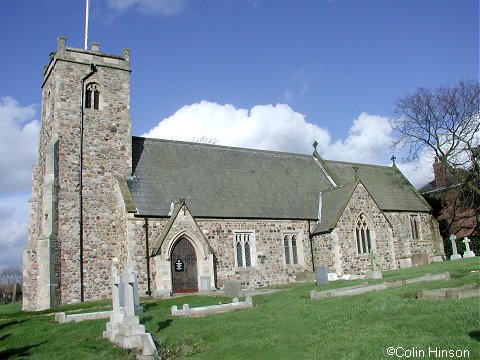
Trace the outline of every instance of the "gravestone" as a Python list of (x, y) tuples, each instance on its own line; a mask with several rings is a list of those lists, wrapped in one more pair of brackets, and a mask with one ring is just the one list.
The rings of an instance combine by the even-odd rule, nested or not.
[(429, 263), (428, 254), (426, 253), (419, 253), (417, 254), (412, 254), (412, 266), (416, 267), (419, 266), (424, 265)]
[(456, 244), (456, 236), (452, 234), (451, 236), (450, 234), (450, 238), (452, 249), (453, 254), (451, 255), (450, 260), (453, 260), (462, 259), (462, 257), (458, 252)]
[(322, 266), (319, 266), (315, 268), (316, 284), (319, 285), (324, 285), (328, 284), (328, 273), (326, 268)]
[(466, 250), (465, 251), (463, 255), (464, 258), (475, 257), (475, 253), (471, 250), (469, 244), (472, 241), (467, 237), (465, 237), (463, 241), (465, 245)]
[[(112, 301), (113, 312), (110, 316), (110, 321), (106, 325), (106, 331), (103, 332), (103, 337), (109, 339), (113, 342), (115, 338), (119, 331), (119, 326), (123, 320), (123, 307), (121, 304), (121, 302), (123, 306), (123, 299), (121, 301), (120, 294), (120, 283), (121, 285), (120, 277), (118, 274), (118, 259), (114, 257), (111, 272)], [(123, 290), (122, 292), (122, 298), (123, 296)]]
[(375, 261), (375, 255), (372, 251), (370, 254), (370, 263), (371, 263), (370, 267), (371, 267), (370, 271), (367, 271), (366, 276), (367, 279), (379, 279), (383, 278), (383, 276), (380, 270), (378, 270), (377, 265)]
[(228, 297), (237, 297), (241, 296), (241, 285), (239, 281), (227, 280), (229, 281), (225, 281), (224, 286), (225, 296)]
[[(112, 277), (111, 281), (112, 285), (112, 299), (113, 313), (110, 317), (110, 322), (106, 323), (107, 330), (103, 332), (103, 336), (123, 348), (143, 348), (142, 355), (151, 357), (158, 354), (154, 343), (151, 334), (145, 332), (145, 326), (140, 324), (138, 315), (136, 317), (136, 308), (139, 307), (138, 288), (136, 274), (133, 270), (133, 263), (127, 261), (122, 275), (118, 277), (118, 259), (114, 257), (112, 268)], [(121, 300), (120, 295), (122, 295), (123, 302)]]

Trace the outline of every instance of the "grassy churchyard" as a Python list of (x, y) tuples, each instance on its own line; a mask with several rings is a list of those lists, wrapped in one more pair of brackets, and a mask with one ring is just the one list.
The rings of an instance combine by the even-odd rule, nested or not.
[[(192, 307), (230, 302), (231, 298), (202, 296), (190, 296), (159, 300), (148, 299), (143, 302), (146, 311), (139, 317), (161, 349), (163, 359), (330, 359), (461, 358), (480, 359), (480, 298), (437, 300), (416, 299), (416, 292), (420, 290), (462, 286), (468, 284), (480, 285), (480, 257), (432, 264), (421, 267), (383, 272), (384, 279), (368, 282), (372, 283), (419, 277), (428, 273), (435, 274), (449, 271), (452, 279), (414, 284), (350, 297), (339, 297), (314, 300), (309, 299), (309, 290), (321, 290), (354, 285), (366, 280), (337, 281), (321, 287), (306, 283), (278, 286), (278, 293), (253, 296), (254, 308), (222, 314), (191, 318), (173, 318), (170, 314), (170, 306), (187, 303)], [(22, 313), (20, 304), (0, 305), (0, 359), (135, 359), (135, 353), (114, 347), (108, 340), (101, 339), (106, 320), (95, 320), (78, 323), (59, 324), (54, 322), (54, 313), (60, 311), (69, 313), (107, 310), (111, 304), (107, 301), (65, 306), (39, 313)]]

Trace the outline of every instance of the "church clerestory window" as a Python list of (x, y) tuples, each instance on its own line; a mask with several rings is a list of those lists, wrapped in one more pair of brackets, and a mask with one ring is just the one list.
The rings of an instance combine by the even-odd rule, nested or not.
[(371, 252), (371, 236), (370, 227), (366, 218), (363, 213), (359, 215), (356, 223), (355, 236), (356, 236), (357, 250), (358, 254), (367, 254)]
[(85, 95), (85, 108), (89, 109), (94, 108), (92, 109), (99, 110), (100, 93), (99, 89), (98, 84), (94, 83), (91, 83), (86, 86)]
[(285, 235), (284, 238), (284, 245), (285, 263), (288, 265), (294, 264), (298, 264), (298, 259), (297, 240), (297, 236), (295, 235)]
[(235, 249), (236, 267), (250, 267), (256, 265), (253, 263), (255, 246), (254, 241), (254, 234), (249, 232), (244, 233), (235, 233)]

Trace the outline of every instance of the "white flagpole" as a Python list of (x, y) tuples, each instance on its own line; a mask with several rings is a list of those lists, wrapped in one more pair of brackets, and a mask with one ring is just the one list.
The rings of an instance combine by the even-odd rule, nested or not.
[(87, 50), (88, 48), (88, 31), (89, 13), (89, 0), (86, 0), (86, 6), (85, 23), (85, 38), (84, 49)]

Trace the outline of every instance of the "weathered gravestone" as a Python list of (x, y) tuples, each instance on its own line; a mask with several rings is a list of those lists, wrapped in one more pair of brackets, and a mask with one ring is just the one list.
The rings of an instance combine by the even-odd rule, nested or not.
[(466, 250), (465, 251), (463, 255), (464, 258), (475, 257), (475, 253), (471, 250), (469, 244), (472, 241), (467, 237), (465, 237), (463, 241), (465, 245)]
[(366, 278), (369, 279), (379, 279), (383, 278), (383, 276), (380, 270), (378, 270), (377, 265), (375, 261), (375, 255), (374, 253), (370, 253), (370, 257), (371, 269), (366, 274)]
[(452, 234), (451, 236), (450, 234), (450, 238), (452, 249), (453, 254), (451, 255), (450, 260), (453, 260), (462, 259), (462, 257), (458, 252), (456, 244), (456, 236)]
[(416, 254), (413, 254), (412, 257), (412, 266), (416, 267), (419, 266), (424, 265), (429, 263), (428, 254), (426, 253), (420, 253)]
[(316, 284), (319, 285), (324, 285), (328, 284), (328, 273), (326, 268), (322, 266), (319, 266), (315, 268)]
[(225, 296), (228, 297), (237, 297), (241, 296), (241, 283), (238, 281), (229, 280), (224, 282), (224, 286)]

